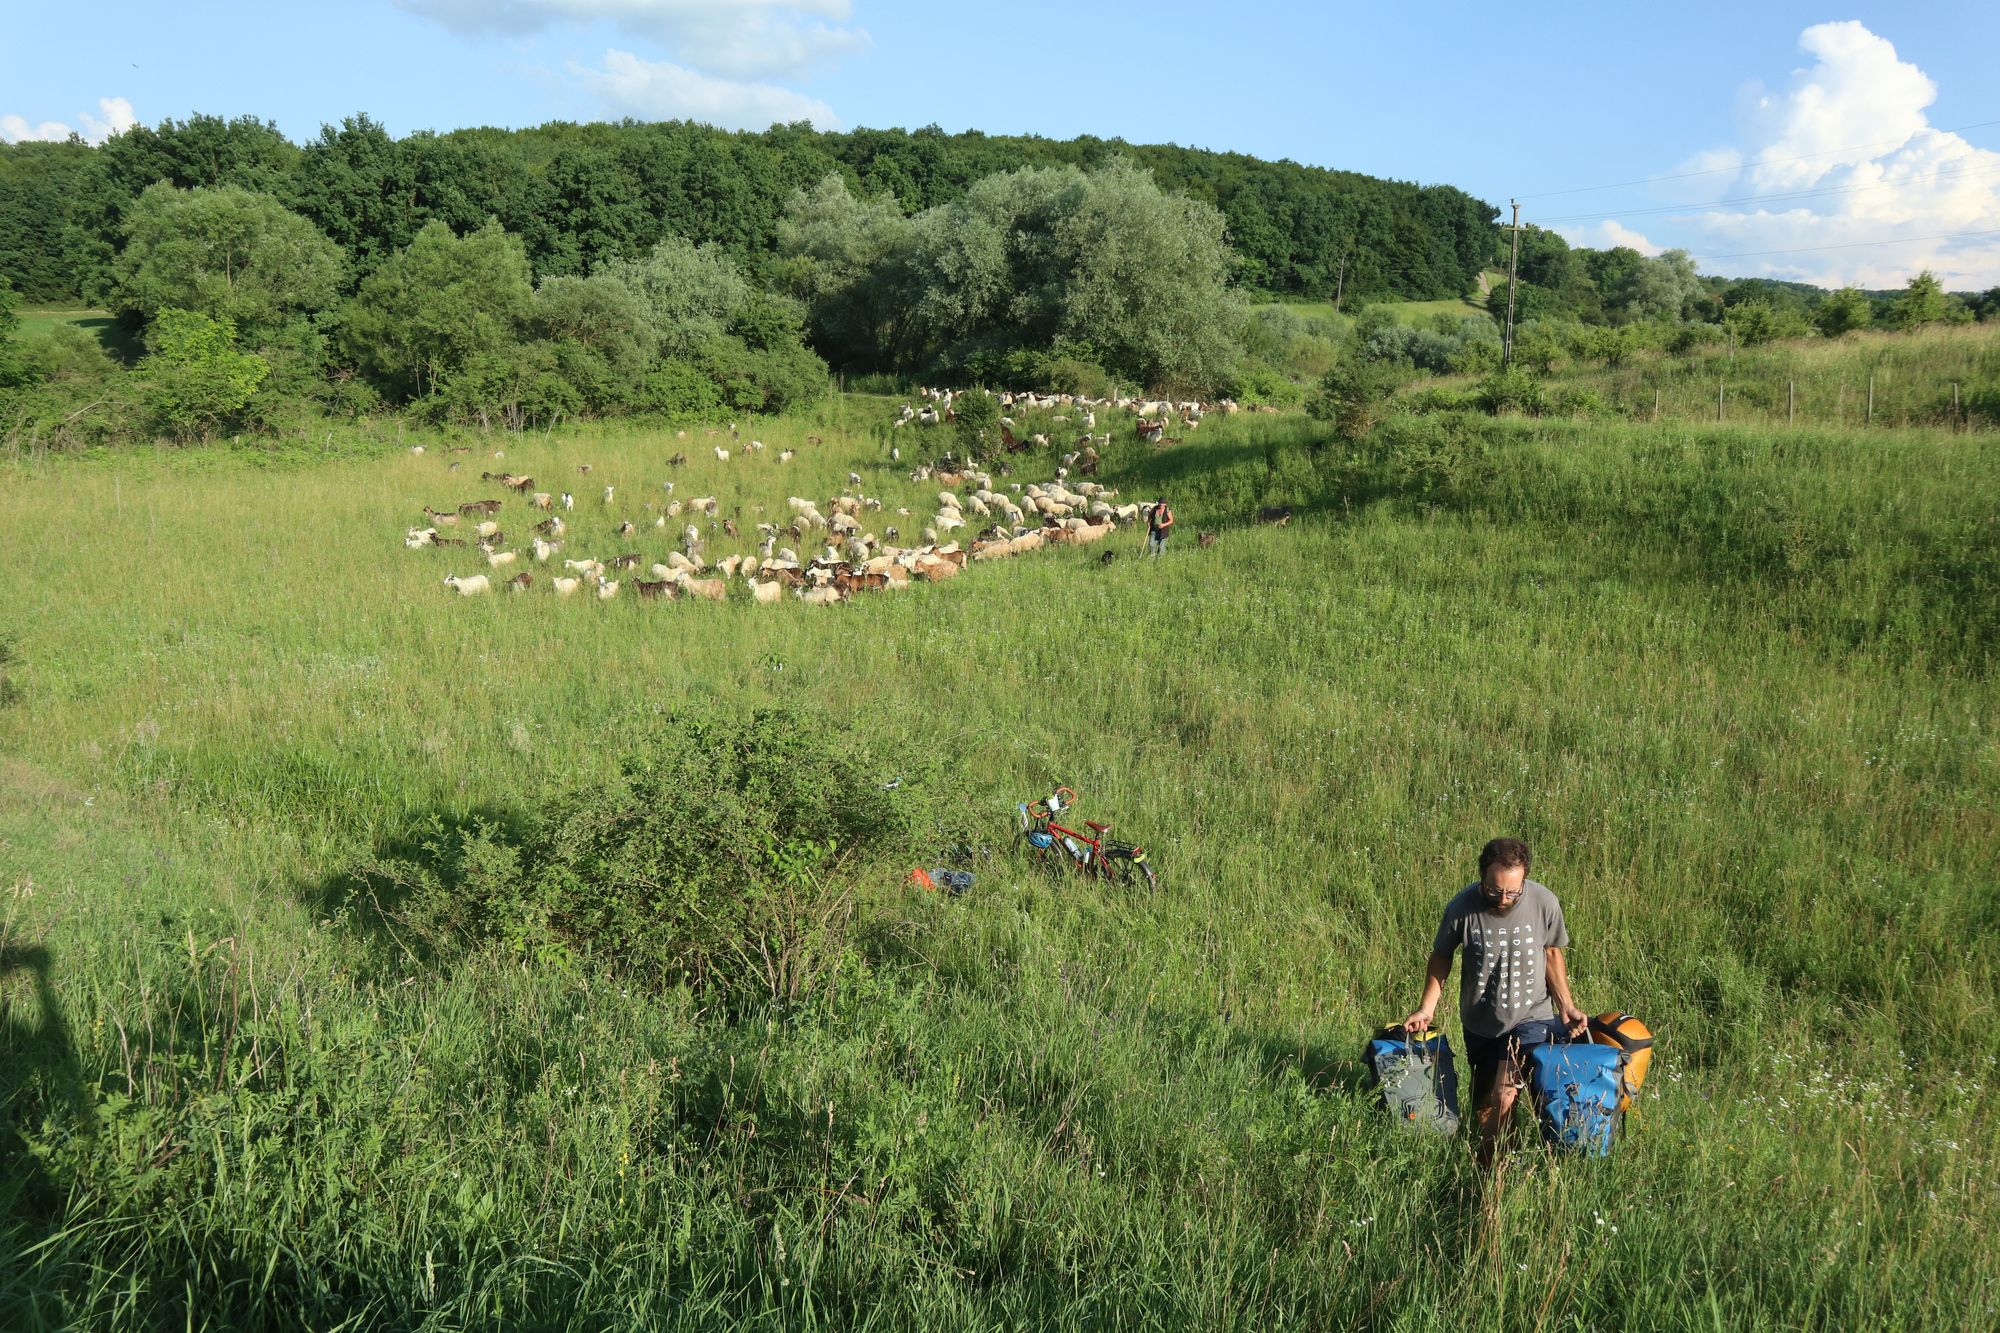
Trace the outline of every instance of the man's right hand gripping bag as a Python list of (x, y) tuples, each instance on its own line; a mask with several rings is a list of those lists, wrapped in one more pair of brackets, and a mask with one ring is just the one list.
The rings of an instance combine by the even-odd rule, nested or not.
[(1402, 1125), (1445, 1135), (1455, 1134), (1459, 1126), (1456, 1077), (1451, 1049), (1443, 1034), (1434, 1029), (1428, 1035), (1409, 1034), (1399, 1025), (1379, 1029), (1366, 1045), (1364, 1061), (1391, 1114)]

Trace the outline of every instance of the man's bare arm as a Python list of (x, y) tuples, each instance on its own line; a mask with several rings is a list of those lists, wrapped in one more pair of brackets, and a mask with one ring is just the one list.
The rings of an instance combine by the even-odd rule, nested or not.
[(1561, 1020), (1572, 1035), (1581, 1035), (1587, 1025), (1587, 1018), (1573, 1000), (1568, 983), (1564, 950), (1557, 947), (1545, 948), (1547, 992), (1555, 1000)]
[(1403, 1024), (1407, 1031), (1419, 1032), (1430, 1028), (1444, 983), (1449, 976), (1452, 963), (1451, 952), (1434, 950), (1427, 961), (1426, 976), (1422, 999), (1418, 1008), (1406, 1017)]

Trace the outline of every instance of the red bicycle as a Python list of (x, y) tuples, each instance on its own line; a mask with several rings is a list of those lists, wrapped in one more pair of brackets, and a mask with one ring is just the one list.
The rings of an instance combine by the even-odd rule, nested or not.
[(1071, 869), (1103, 878), (1125, 887), (1142, 883), (1149, 889), (1158, 889), (1158, 877), (1141, 846), (1108, 839), (1111, 824), (1093, 820), (1081, 821), (1089, 832), (1076, 830), (1057, 822), (1056, 817), (1075, 805), (1076, 792), (1066, 786), (1057, 788), (1050, 796), (1033, 802), (1017, 803), (1021, 821), (1020, 842), (1022, 852), (1030, 861), (1055, 873)]

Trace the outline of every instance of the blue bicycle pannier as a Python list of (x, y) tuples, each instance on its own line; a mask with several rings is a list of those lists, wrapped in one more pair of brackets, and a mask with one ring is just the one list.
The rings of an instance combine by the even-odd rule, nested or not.
[(1527, 1050), (1528, 1078), (1545, 1142), (1560, 1151), (1591, 1156), (1608, 1156), (1621, 1125), (1620, 1103), (1625, 1056), (1619, 1048), (1584, 1041), (1535, 1044)]

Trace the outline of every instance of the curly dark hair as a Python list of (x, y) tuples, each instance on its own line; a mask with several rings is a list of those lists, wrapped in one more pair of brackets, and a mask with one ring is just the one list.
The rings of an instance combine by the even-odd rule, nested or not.
[(1486, 843), (1481, 850), (1478, 863), (1480, 876), (1484, 877), (1488, 869), (1496, 865), (1503, 867), (1519, 867), (1525, 872), (1530, 868), (1532, 856), (1530, 849), (1524, 841), (1509, 837), (1494, 838)]

